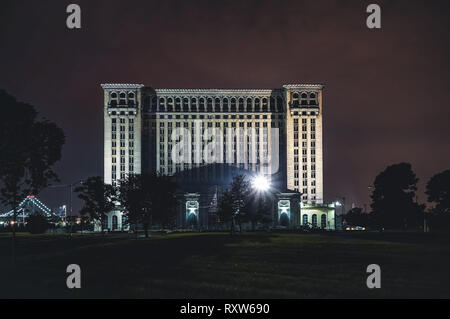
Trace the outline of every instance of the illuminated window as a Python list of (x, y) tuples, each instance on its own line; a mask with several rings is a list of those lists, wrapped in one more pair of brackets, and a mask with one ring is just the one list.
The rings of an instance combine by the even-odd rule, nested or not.
[(317, 216), (318, 215), (314, 214), (312, 216), (312, 225), (313, 227), (317, 227)]
[(326, 228), (326, 214), (322, 214), (321, 217), (321, 228)]
[(302, 219), (302, 225), (307, 225), (308, 223), (308, 216), (307, 214), (303, 214)]

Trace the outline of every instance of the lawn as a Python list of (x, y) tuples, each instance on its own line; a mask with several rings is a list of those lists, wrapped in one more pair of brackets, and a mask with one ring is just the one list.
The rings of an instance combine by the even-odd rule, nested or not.
[[(184, 234), (156, 235), (150, 239), (121, 238), (112, 236), (90, 235), (75, 236), (70, 239), (62, 235), (19, 235), (17, 242), (17, 260), (14, 268), (10, 263), (10, 238), (5, 234), (0, 234), (0, 274), (0, 297), (77, 298), (85, 297), (120, 298), (273, 298), (354, 297), (358, 298), (403, 297), (450, 297), (450, 239), (441, 235), (405, 233), (312, 234), (282, 233), (248, 233), (232, 237), (225, 233), (186, 233)], [(66, 266), (73, 263), (80, 265), (82, 273), (82, 288), (70, 290), (66, 287)], [(373, 263), (381, 265), (381, 289), (368, 289), (366, 285), (366, 266)]]

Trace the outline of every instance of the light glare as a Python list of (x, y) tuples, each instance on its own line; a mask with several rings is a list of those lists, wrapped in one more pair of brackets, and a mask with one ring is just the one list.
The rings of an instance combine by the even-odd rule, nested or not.
[(261, 175), (260, 175), (253, 178), (252, 183), (253, 188), (254, 188), (259, 191), (266, 191), (270, 188), (270, 184), (268, 179), (265, 177)]

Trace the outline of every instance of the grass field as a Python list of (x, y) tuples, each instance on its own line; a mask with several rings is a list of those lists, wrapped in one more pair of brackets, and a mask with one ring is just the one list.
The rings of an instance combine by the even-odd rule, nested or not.
[[(61, 235), (19, 235), (17, 242), (17, 260), (14, 268), (10, 262), (10, 239), (7, 234), (0, 234), (0, 297), (73, 298), (89, 297), (179, 298), (271, 298), (354, 297), (358, 298), (403, 297), (450, 297), (450, 239), (441, 235), (405, 233), (312, 234), (278, 233), (251, 233), (233, 236), (225, 233), (188, 233), (182, 234), (158, 235), (148, 239), (120, 238), (112, 236), (87, 235), (75, 236), (70, 239)], [(70, 290), (66, 287), (66, 266), (74, 263), (80, 265), (82, 273), (82, 288)], [(366, 266), (373, 263), (381, 265), (381, 289), (368, 289), (366, 285)]]

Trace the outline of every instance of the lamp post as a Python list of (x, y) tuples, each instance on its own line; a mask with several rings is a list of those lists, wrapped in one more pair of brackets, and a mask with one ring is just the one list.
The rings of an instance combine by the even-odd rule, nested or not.
[(73, 215), (73, 206), (72, 199), (73, 187), (78, 184), (82, 184), (83, 182), (83, 180), (79, 180), (75, 182), (70, 184), (54, 185), (48, 187), (51, 188), (55, 188), (68, 187), (70, 191), (70, 201), (69, 199), (70, 204), (69, 217), (68, 219), (70, 224), (69, 230), (69, 234), (70, 238), (72, 235), (72, 231), (73, 223), (71, 220), (71, 219)]
[[(261, 175), (257, 175), (252, 178), (251, 183), (252, 188), (255, 190), (259, 193), (266, 193), (270, 188), (271, 190), (271, 185), (269, 179), (264, 176), (265, 175), (259, 174)], [(273, 212), (272, 210), (271, 216), (273, 216)]]

